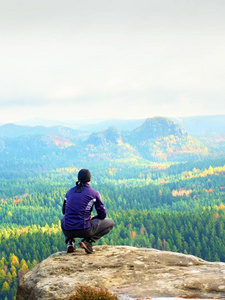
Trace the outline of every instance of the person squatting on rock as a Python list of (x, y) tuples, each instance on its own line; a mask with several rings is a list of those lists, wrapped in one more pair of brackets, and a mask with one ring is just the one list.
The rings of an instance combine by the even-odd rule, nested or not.
[[(106, 218), (106, 211), (101, 199), (100, 193), (90, 187), (91, 175), (90, 171), (87, 169), (81, 169), (78, 173), (78, 181), (76, 182), (76, 186), (72, 187), (66, 194), (62, 208), (62, 212), (64, 215), (61, 221), (61, 227), (63, 232), (65, 236), (65, 242), (67, 245), (67, 252), (70, 253), (75, 251), (75, 238), (83, 238), (78, 245), (86, 251), (86, 253), (90, 254), (94, 252), (92, 245), (92, 243), (97, 241), (103, 236), (111, 231), (114, 225), (114, 221), (110, 218)], [(98, 215), (92, 218), (91, 213), (94, 205)]]

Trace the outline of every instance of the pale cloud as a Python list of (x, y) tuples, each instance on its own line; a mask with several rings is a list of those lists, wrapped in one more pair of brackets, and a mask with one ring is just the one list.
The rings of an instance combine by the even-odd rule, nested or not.
[[(0, 38), (1, 42), (0, 59), (0, 120), (21, 118), (43, 116), (50, 119), (71, 118), (77, 107), (82, 107), (77, 118), (140, 118), (163, 114), (169, 116), (224, 113), (225, 37), (225, 2), (218, 0), (213, 1), (151, 0), (89, 1), (91, 0), (77, 1), (12, 0), (0, 3)], [(17, 108), (17, 114), (12, 111)]]

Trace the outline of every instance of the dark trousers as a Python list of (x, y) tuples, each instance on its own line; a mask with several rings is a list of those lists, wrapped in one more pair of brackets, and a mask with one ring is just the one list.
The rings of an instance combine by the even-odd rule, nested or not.
[(65, 236), (65, 243), (66, 243), (70, 240), (71, 240), (75, 243), (75, 238), (81, 238), (85, 239), (90, 240), (93, 242), (95, 242), (101, 238), (103, 236), (110, 232), (114, 226), (114, 222), (111, 218), (100, 219), (96, 217), (94, 217), (91, 221), (91, 227), (86, 229), (76, 230), (63, 230), (63, 232)]

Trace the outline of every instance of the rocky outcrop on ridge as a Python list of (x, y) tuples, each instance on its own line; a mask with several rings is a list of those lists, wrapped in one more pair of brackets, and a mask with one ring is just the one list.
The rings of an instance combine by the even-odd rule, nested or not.
[(69, 296), (75, 293), (75, 289), (78, 283), (86, 286), (97, 287), (105, 287), (118, 296), (119, 299), (138, 299), (136, 298), (148, 299), (153, 296), (158, 297), (174, 297), (225, 298), (225, 263), (215, 262), (211, 263), (194, 256), (152, 249), (131, 247), (127, 246), (95, 246), (95, 254), (87, 255), (81, 248), (71, 254), (64, 252), (59, 252), (52, 255), (43, 261), (30, 271), (20, 280), (16, 298), (18, 300), (33, 300), (68, 299)]

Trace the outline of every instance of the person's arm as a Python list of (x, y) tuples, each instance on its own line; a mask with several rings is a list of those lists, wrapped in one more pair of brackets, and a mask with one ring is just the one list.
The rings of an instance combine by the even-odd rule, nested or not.
[(101, 197), (99, 193), (97, 193), (95, 205), (95, 208), (97, 212), (97, 217), (100, 219), (105, 219), (106, 215), (106, 210), (103, 203), (102, 202)]
[(66, 208), (67, 199), (67, 195), (66, 195), (63, 203), (62, 210), (63, 216), (65, 214)]

